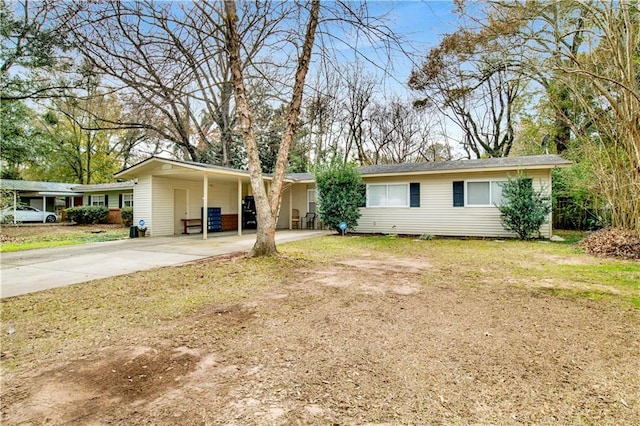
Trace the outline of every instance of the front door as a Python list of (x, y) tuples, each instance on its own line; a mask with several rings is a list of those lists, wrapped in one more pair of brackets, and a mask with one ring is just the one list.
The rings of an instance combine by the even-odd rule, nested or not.
[(180, 234), (184, 231), (182, 219), (188, 218), (187, 189), (179, 189), (175, 188), (174, 191), (174, 234)]

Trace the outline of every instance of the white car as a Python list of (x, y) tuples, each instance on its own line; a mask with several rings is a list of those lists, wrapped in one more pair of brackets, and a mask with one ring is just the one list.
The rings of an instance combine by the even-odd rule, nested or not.
[[(18, 205), (15, 210), (15, 222), (42, 222), (53, 223), (58, 220), (58, 216), (52, 212), (42, 211), (30, 206)], [(3, 209), (0, 214), (0, 218), (3, 223), (9, 223), (13, 222), (14, 210), (13, 206)]]

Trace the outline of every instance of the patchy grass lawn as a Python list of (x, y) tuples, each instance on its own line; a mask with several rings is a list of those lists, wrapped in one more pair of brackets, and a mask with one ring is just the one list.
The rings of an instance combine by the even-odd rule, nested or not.
[(540, 242), (435, 240), (427, 241), (387, 237), (321, 237), (279, 246), (284, 257), (264, 259), (230, 258), (150, 271), (2, 300), (2, 423), (179, 424), (516, 424), (640, 424), (640, 303), (640, 263), (592, 258), (567, 245)]
[(567, 230), (554, 230), (553, 233), (555, 235), (561, 237), (565, 240), (561, 243), (568, 244), (575, 244), (577, 243), (591, 233), (591, 231)]
[(130, 230), (120, 225), (92, 225), (42, 224), (30, 225), (3, 225), (0, 229), (0, 252), (11, 252), (41, 248), (45, 248), (115, 240), (127, 238)]

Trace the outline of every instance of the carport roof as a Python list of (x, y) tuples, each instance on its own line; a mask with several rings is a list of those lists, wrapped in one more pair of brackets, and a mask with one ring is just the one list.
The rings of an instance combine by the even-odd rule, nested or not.
[(4, 190), (27, 192), (46, 192), (67, 193), (71, 193), (75, 192), (73, 188), (75, 184), (54, 182), (34, 181), (14, 180), (2, 179), (0, 182), (0, 188)]
[[(230, 175), (248, 178), (249, 176), (249, 171), (227, 167), (189, 161), (163, 158), (157, 156), (153, 156), (145, 160), (122, 170), (114, 175), (118, 178), (125, 177), (135, 177), (137, 172), (148, 170), (156, 166), (157, 163), (169, 165), (174, 165), (197, 171), (208, 172), (216, 172), (223, 175)], [(271, 175), (265, 174), (264, 177), (271, 178)]]

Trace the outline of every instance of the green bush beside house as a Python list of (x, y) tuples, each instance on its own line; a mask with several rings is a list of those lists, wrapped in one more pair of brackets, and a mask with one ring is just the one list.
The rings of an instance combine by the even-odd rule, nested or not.
[(351, 163), (335, 162), (329, 165), (318, 166), (314, 173), (318, 198), (318, 212), (323, 223), (329, 228), (341, 232), (339, 226), (341, 222), (345, 222), (348, 229), (353, 229), (357, 226), (360, 215), (359, 207), (364, 203), (363, 190), (364, 186), (360, 172), (357, 166)]
[(509, 177), (508, 181), (503, 184), (502, 191), (502, 203), (497, 206), (501, 214), (502, 223), (505, 229), (515, 232), (521, 240), (526, 240), (531, 238), (535, 233), (539, 233), (541, 227), (547, 220), (552, 208), (551, 204), (550, 197), (544, 194), (542, 190), (536, 191), (533, 187), (532, 179), (528, 178), (521, 172), (515, 178)]
[(65, 211), (67, 220), (80, 224), (93, 224), (104, 223), (110, 210), (104, 206), (80, 206), (66, 209)]

